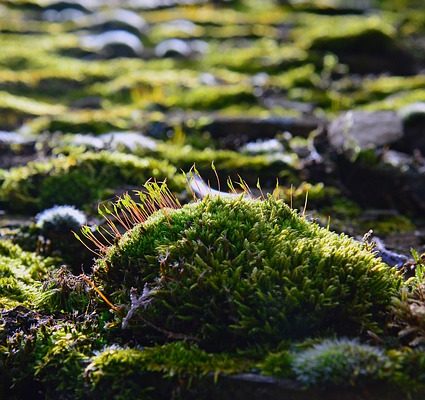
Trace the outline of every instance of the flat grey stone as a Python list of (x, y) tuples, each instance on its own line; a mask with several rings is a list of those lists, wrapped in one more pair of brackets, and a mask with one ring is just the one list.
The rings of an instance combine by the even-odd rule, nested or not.
[(341, 115), (330, 124), (328, 131), (328, 138), (331, 146), (338, 152), (356, 152), (367, 149), (391, 144), (402, 138), (403, 134), (402, 120), (396, 113), (388, 111), (371, 112), (361, 111), (349, 111)]

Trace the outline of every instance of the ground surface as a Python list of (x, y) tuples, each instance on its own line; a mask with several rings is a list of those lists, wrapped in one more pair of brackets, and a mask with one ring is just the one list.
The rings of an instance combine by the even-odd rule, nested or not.
[[(165, 180), (182, 205), (191, 201), (193, 191), (199, 199), (212, 190), (227, 191), (229, 178), (238, 193), (250, 188), (252, 198), (272, 193), (313, 222), (361, 240), (366, 233), (373, 253), (390, 267), (397, 267), (408, 279), (425, 247), (425, 14), (421, 1), (277, 1), (268, 0), (190, 1), (72, 1), (4, 0), (0, 5), (0, 240), (4, 249), (0, 251), (0, 303), (3, 317), (0, 334), (2, 354), (0, 372), (17, 362), (12, 356), (19, 334), (38, 336), (30, 330), (33, 323), (55, 330), (56, 319), (66, 326), (87, 319), (102, 338), (104, 324), (113, 324), (104, 314), (71, 316), (69, 308), (79, 310), (89, 306), (77, 296), (69, 303), (68, 296), (56, 311), (34, 303), (40, 286), (57, 285), (58, 278), (65, 292), (88, 291), (90, 284), (75, 276), (92, 273), (93, 257), (70, 232), (70, 227), (43, 226), (39, 212), (57, 205), (72, 205), (85, 212), (83, 217), (76, 215), (76, 232), (84, 222), (93, 225), (102, 223), (97, 208), (124, 193), (141, 189), (148, 179)], [(98, 368), (91, 352), (116, 342), (121, 346), (136, 346), (138, 339), (114, 334), (87, 351), (78, 347), (80, 364), (73, 357), (76, 376), (84, 366), (85, 381), (101, 392), (103, 384), (86, 367)], [(20, 381), (39, 374), (35, 385), (46, 386), (48, 371), (56, 364), (46, 345), (34, 347), (45, 358)], [(256, 372), (257, 353), (242, 369), (218, 362), (217, 371)], [(85, 389), (70, 388), (58, 377), (62, 397)], [(67, 274), (49, 275), (63, 263), (74, 274), (72, 279)], [(82, 331), (75, 333), (75, 343), (92, 334)], [(8, 375), (2, 382), (1, 391), (13, 386)], [(197, 171), (196, 180), (186, 179), (188, 171)], [(58, 346), (63, 328), (50, 345)], [(56, 393), (46, 395), (45, 386), (40, 396), (60, 396)]]

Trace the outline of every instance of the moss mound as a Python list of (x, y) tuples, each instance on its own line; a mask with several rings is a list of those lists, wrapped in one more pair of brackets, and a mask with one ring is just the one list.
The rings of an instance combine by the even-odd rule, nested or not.
[(385, 368), (388, 368), (389, 360), (381, 349), (360, 343), (355, 340), (339, 339), (341, 340), (326, 340), (297, 355), (293, 363), (293, 368), (298, 380), (307, 386), (321, 385), (326, 386), (330, 385), (349, 386), (381, 379), (385, 372)]
[(116, 304), (127, 304), (130, 310), (124, 321), (142, 340), (162, 341), (171, 338), (188, 338), (196, 341), (206, 348), (216, 350), (231, 349), (258, 344), (273, 344), (285, 339), (332, 333), (357, 335), (368, 329), (376, 329), (400, 283), (399, 276), (358, 243), (344, 235), (338, 235), (309, 222), (281, 201), (270, 198), (261, 200), (207, 198), (202, 201), (174, 210), (164, 209), (151, 216), (148, 220), (129, 231), (96, 265), (94, 275), (97, 282)]
[(34, 254), (22, 250), (19, 246), (15, 245), (8, 241), (0, 241), (0, 309), (4, 310), (22, 304), (30, 304), (35, 298), (38, 292), (34, 283), (46, 276), (49, 269), (50, 262), (42, 259)]
[(176, 175), (176, 169), (165, 161), (159, 161), (149, 158), (141, 158), (131, 155), (110, 153), (105, 151), (98, 153), (89, 152), (82, 154), (55, 158), (45, 162), (36, 162), (30, 163), (26, 166), (13, 168), (5, 173), (1, 189), (1, 199), (11, 211), (27, 213), (33, 211), (39, 211), (57, 204), (69, 204), (80, 207), (112, 195), (115, 189), (122, 188), (130, 185), (139, 186), (145, 183), (150, 178), (169, 181), (172, 188), (180, 191), (184, 185), (183, 177)]

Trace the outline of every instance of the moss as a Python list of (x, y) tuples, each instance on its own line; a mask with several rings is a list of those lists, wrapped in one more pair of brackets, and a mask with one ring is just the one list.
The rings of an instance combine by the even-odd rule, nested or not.
[(294, 154), (288, 154), (281, 158), (268, 155), (257, 155), (253, 156), (230, 150), (215, 150), (208, 147), (201, 150), (195, 148), (189, 145), (179, 146), (181, 145), (159, 144), (157, 150), (158, 157), (166, 159), (178, 168), (187, 171), (194, 165), (206, 178), (216, 179), (211, 170), (211, 162), (213, 162), (222, 180), (225, 181), (229, 177), (236, 180), (240, 174), (248, 183), (255, 185), (258, 178), (263, 182), (272, 180), (271, 184), (274, 185), (276, 178), (280, 178), (284, 181), (293, 175), (298, 165), (298, 157)]
[(241, 103), (246, 105), (256, 103), (256, 98), (251, 87), (250, 86), (224, 86), (202, 87), (195, 88), (186, 93), (179, 93), (175, 96), (170, 96), (166, 100), (166, 105), (169, 107), (177, 107), (187, 109), (210, 110), (225, 108), (233, 104)]
[(354, 340), (326, 340), (295, 356), (293, 363), (293, 369), (298, 380), (307, 386), (349, 386), (360, 385), (380, 380), (381, 376), (389, 361), (383, 350), (372, 346), (361, 344)]
[[(360, 52), (377, 50), (382, 51), (386, 48), (394, 46), (394, 42), (392, 37), (394, 33), (394, 29), (380, 18), (375, 16), (370, 17), (354, 16), (313, 16), (306, 14), (301, 17), (300, 22), (301, 27), (296, 29), (293, 34), (303, 48), (315, 50), (338, 52), (343, 51), (360, 51)], [(334, 27), (331, 31), (329, 28), (329, 23)]]
[(28, 124), (29, 129), (35, 133), (44, 131), (70, 133), (82, 133), (101, 134), (116, 130), (128, 129), (130, 125), (130, 117), (132, 110), (131, 108), (124, 108), (116, 107), (113, 109), (87, 110), (81, 110), (54, 116), (36, 118)]
[(254, 45), (247, 47), (242, 47), (219, 45), (211, 45), (211, 52), (207, 54), (203, 63), (206, 68), (217, 68), (215, 67), (225, 68), (231, 71), (235, 71), (249, 73), (265, 72), (270, 73), (279, 73), (286, 69), (299, 66), (309, 61), (308, 53), (297, 46), (287, 45), (283, 46), (273, 40), (266, 39), (256, 41)]
[(178, 393), (186, 389), (192, 384), (198, 384), (201, 379), (211, 374), (217, 378), (219, 374), (224, 374), (240, 372), (249, 368), (250, 362), (240, 357), (223, 354), (210, 354), (201, 350), (195, 345), (190, 345), (184, 342), (175, 342), (163, 346), (147, 347), (143, 349), (111, 347), (104, 350), (92, 358), (90, 363), (85, 370), (85, 377), (90, 389), (92, 398), (104, 398), (125, 399), (132, 398), (149, 399), (168, 398), (172, 397), (172, 392)]
[(87, 362), (92, 350), (93, 337), (89, 337), (84, 333), (70, 325), (64, 325), (62, 327), (56, 328), (39, 335), (34, 345), (33, 354), (35, 358), (33, 366), (33, 374), (37, 381), (43, 385), (46, 399), (53, 399), (65, 394), (66, 398), (83, 398), (83, 376), (84, 366)]
[(77, 312), (83, 313), (87, 310), (90, 301), (89, 288), (87, 284), (81, 276), (74, 276), (64, 265), (57, 270), (49, 274), (43, 282), (41, 289), (34, 301), (34, 305), (40, 310), (54, 314), (60, 312), (70, 313)]
[(310, 211), (319, 211), (326, 219), (325, 224), (332, 222), (336, 219), (350, 219), (359, 217), (362, 211), (358, 204), (357, 204), (342, 194), (338, 188), (331, 186), (326, 186), (322, 183), (313, 184), (305, 181), (296, 186), (279, 186), (273, 191), (274, 195), (283, 200), (288, 204), (292, 205), (294, 209)]
[[(24, 317), (33, 321), (30, 327), (22, 324), (14, 327), (9, 325), (11, 332), (10, 336), (0, 338), (0, 367), (4, 372), (2, 378), (3, 388), (6, 398), (17, 399), (26, 398), (36, 393), (38, 397), (46, 400), (55, 399), (87, 399), (83, 376), (84, 369), (93, 353), (104, 345), (103, 339), (99, 337), (97, 323), (88, 316), (84, 317), (74, 315), (75, 321), (67, 321), (63, 319), (55, 319), (38, 314), (31, 314), (21, 315), (19, 309), (10, 311), (17, 316), (17, 322)], [(3, 314), (6, 321), (11, 318)], [(6, 324), (11, 325), (11, 321)]]
[(128, 304), (131, 288), (136, 288), (141, 293), (144, 288), (149, 292), (149, 301), (146, 307), (137, 310), (129, 322), (132, 330), (141, 339), (145, 340), (149, 337), (161, 340), (174, 334), (199, 341), (208, 348), (231, 348), (279, 342), (283, 339), (314, 335), (324, 332), (334, 332), (352, 335), (359, 334), (367, 329), (376, 329), (388, 310), (392, 294), (396, 293), (400, 280), (398, 274), (384, 265), (358, 243), (343, 235), (337, 235), (306, 221), (282, 202), (270, 198), (264, 201), (237, 199), (206, 198), (202, 201), (171, 212), (159, 212), (127, 233), (117, 246), (112, 247), (104, 259), (99, 260), (95, 269), (95, 278), (115, 303)]
[(390, 381), (407, 392), (413, 394), (425, 388), (425, 352), (422, 350), (414, 350), (408, 347), (403, 347), (401, 348), (388, 350), (387, 354), (391, 362), (391, 367), (388, 375)]
[(16, 306), (20, 304), (30, 305), (37, 295), (39, 287), (36, 283), (46, 276), (51, 266), (51, 261), (47, 260), (43, 260), (35, 254), (23, 251), (18, 245), (15, 245), (8, 241), (0, 241), (0, 307), (3, 309), (8, 309)]
[(287, 378), (294, 378), (294, 374), (292, 370), (292, 364), (294, 359), (294, 355), (288, 350), (284, 350), (282, 351), (268, 354), (264, 360), (260, 365), (260, 369), (262, 374), (276, 377)]
[(410, 219), (402, 215), (396, 215), (394, 216), (385, 218), (377, 220), (369, 221), (363, 221), (360, 225), (366, 229), (373, 229), (374, 233), (381, 235), (388, 235), (396, 233), (401, 233), (415, 230), (415, 226)]
[(363, 82), (362, 87), (362, 93), (359, 97), (359, 100), (366, 102), (371, 102), (372, 99), (381, 99), (394, 94), (408, 90), (415, 90), (423, 88), (425, 85), (425, 77), (420, 75), (416, 76), (410, 77), (386, 76), (375, 79), (368, 79)]
[(1, 195), (2, 199), (10, 210), (24, 212), (37, 211), (58, 204), (69, 204), (81, 207), (106, 198), (112, 195), (114, 190), (127, 185), (141, 186), (150, 177), (160, 180), (168, 179), (173, 189), (180, 190), (184, 187), (183, 178), (176, 174), (176, 169), (164, 161), (159, 161), (148, 158), (139, 158), (135, 156), (108, 152), (93, 153), (89, 152), (81, 155), (54, 158), (46, 162), (33, 162), (24, 167), (13, 168), (7, 172), (1, 188)]
[(425, 97), (425, 89), (412, 89), (414, 90), (401, 91), (393, 95), (391, 95), (381, 100), (370, 103), (361, 107), (363, 109), (369, 111), (377, 111), (382, 110), (397, 111), (413, 103), (417, 102), (421, 102)]

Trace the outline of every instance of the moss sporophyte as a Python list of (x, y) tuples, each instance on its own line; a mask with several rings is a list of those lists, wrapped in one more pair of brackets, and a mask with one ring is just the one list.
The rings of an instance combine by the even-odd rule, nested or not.
[[(242, 195), (231, 198), (211, 196), (183, 206), (174, 201), (164, 185), (147, 184), (147, 194), (138, 193), (142, 199), (139, 203), (126, 196), (109, 209), (101, 211), (107, 217), (109, 229), (93, 231), (86, 228), (83, 232), (97, 247), (98, 257), (92, 275), (93, 284), (100, 288), (111, 303), (124, 308), (125, 312), (120, 317), (125, 328), (144, 341), (161, 342), (171, 339), (186, 339), (194, 341), (204, 348), (216, 351), (249, 347), (256, 344), (273, 345), (283, 340), (330, 334), (354, 336), (370, 331), (379, 332), (379, 326), (384, 326), (385, 315), (401, 283), (401, 275), (384, 264), (358, 242), (344, 235), (338, 235), (311, 222), (281, 201), (271, 196), (259, 199), (250, 199)], [(126, 228), (124, 233), (116, 226), (117, 221)]]

